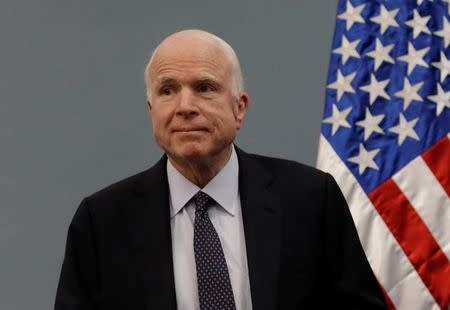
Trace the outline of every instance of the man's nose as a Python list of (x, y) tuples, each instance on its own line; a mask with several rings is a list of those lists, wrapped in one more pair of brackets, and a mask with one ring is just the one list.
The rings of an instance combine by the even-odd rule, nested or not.
[(197, 108), (195, 93), (190, 89), (185, 88), (180, 91), (179, 96), (179, 100), (176, 113), (183, 116), (188, 117), (194, 116), (198, 114), (198, 106)]

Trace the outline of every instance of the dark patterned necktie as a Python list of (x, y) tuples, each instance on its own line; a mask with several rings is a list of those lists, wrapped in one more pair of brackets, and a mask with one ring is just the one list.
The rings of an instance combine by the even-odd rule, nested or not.
[(229, 274), (222, 247), (217, 233), (208, 215), (207, 210), (209, 206), (213, 203), (213, 199), (206, 194), (200, 191), (194, 197), (194, 201), (196, 206), (194, 228), (194, 247), (200, 308), (202, 310), (236, 310)]

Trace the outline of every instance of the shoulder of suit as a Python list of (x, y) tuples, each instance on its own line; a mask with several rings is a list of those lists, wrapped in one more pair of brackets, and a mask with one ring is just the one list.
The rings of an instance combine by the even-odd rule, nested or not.
[(275, 175), (282, 175), (287, 176), (294, 175), (305, 176), (322, 179), (326, 176), (326, 173), (314, 167), (292, 160), (285, 159), (267, 156), (256, 154), (246, 154), (249, 156)]
[(145, 170), (115, 182), (93, 193), (86, 198), (89, 200), (101, 200), (106, 198), (111, 199), (123, 199), (135, 194), (144, 188), (148, 182), (154, 182), (161, 183), (167, 178), (166, 171), (166, 162), (167, 158), (164, 154), (153, 166)]
[(85, 197), (80, 204), (73, 218), (71, 225), (85, 225), (87, 220), (94, 222), (100, 222), (105, 223), (108, 219), (119, 218), (123, 215), (122, 206), (126, 206), (126, 202), (134, 197), (136, 189), (142, 181), (150, 173), (152, 168), (146, 170), (118, 181), (103, 188)]
[(324, 195), (327, 191), (330, 185), (334, 186), (335, 183), (332, 176), (325, 172), (313, 167), (291, 160), (258, 155), (254, 154), (247, 154), (247, 159), (253, 162), (257, 162), (259, 166), (263, 168), (268, 174), (272, 176), (270, 183), (271, 191), (285, 197), (301, 197), (309, 197), (309, 199), (322, 199)]
[(133, 194), (136, 190), (139, 185), (142, 181), (150, 172), (152, 168), (148, 169), (140, 172), (115, 182), (91, 194), (86, 198), (89, 200), (97, 200), (125, 198), (129, 195)]

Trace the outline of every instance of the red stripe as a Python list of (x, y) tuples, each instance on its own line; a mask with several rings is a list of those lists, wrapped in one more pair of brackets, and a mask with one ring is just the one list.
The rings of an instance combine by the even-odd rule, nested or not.
[(450, 197), (450, 138), (445, 137), (434, 145), (422, 155), (422, 157), (430, 169), (436, 177), (447, 193)]
[(392, 179), (389, 179), (369, 194), (369, 198), (397, 240), (431, 294), (442, 309), (447, 309), (450, 303), (450, 262), (437, 243), (429, 230), (407, 199)]

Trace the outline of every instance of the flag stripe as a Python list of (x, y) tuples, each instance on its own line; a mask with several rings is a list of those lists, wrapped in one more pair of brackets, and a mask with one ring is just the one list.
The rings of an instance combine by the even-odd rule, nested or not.
[(441, 249), (446, 255), (450, 260), (450, 229), (442, 229), (450, 224), (450, 199), (438, 181), (435, 176), (421, 157), (418, 157), (393, 176), (394, 181), (409, 201), (433, 235)]
[(450, 195), (450, 140), (448, 137), (444, 137), (444, 138), (434, 145), (422, 155), (423, 159), (436, 177), (446, 192), (449, 197)]
[(450, 263), (448, 259), (441, 249), (420, 217), (392, 179), (389, 179), (368, 195), (370, 199), (408, 257), (432, 295), (441, 308), (446, 307), (450, 302), (450, 293), (449, 289), (450, 281)]
[(317, 165), (320, 169), (330, 173), (335, 178), (348, 202), (362, 244), (370, 264), (380, 283), (388, 294), (392, 303), (398, 309), (423, 309), (438, 310), (438, 306), (400, 246), (353, 175), (331, 146), (325, 137), (321, 134), (319, 142), (319, 151)]

